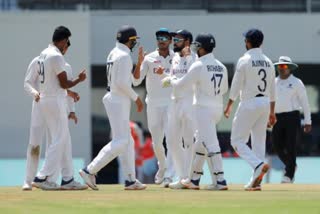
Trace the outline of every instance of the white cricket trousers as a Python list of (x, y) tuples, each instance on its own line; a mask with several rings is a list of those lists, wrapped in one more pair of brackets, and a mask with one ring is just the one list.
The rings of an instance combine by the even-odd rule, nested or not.
[[(105, 107), (110, 124), (112, 133), (112, 140), (105, 146), (101, 149), (99, 153), (94, 159), (87, 167), (90, 174), (95, 174), (115, 158), (120, 155), (119, 160), (121, 164), (125, 180), (130, 181), (136, 181), (135, 164), (135, 159), (134, 142), (130, 130), (130, 126), (129, 122), (131, 102), (129, 98), (120, 97), (109, 92), (103, 98), (103, 103)], [(117, 98), (116, 102), (114, 98)]]
[(194, 155), (191, 169), (190, 174), (190, 179), (194, 180), (198, 180), (203, 173), (202, 171), (204, 162), (207, 158), (213, 182), (214, 181), (218, 180), (220, 181), (224, 180), (224, 176), (221, 152), (217, 136), (216, 125), (221, 118), (222, 114), (222, 106), (211, 107), (207, 106), (203, 106), (195, 105), (194, 108), (195, 121), (196, 135), (196, 141), (194, 147)]
[[(262, 162), (265, 160), (266, 134), (267, 125), (270, 111), (270, 102), (269, 98), (265, 97), (258, 97), (240, 102), (234, 117), (232, 126), (231, 137), (231, 144), (240, 157), (247, 161), (251, 166), (254, 169)], [(251, 134), (251, 145), (252, 149), (250, 149), (247, 143)]]
[(193, 110), (192, 106), (193, 96), (172, 100), (169, 107), (168, 124), (168, 133), (167, 138), (168, 148), (171, 152), (175, 171), (180, 179), (188, 178), (191, 165), (192, 155), (192, 151), (194, 136), (194, 131)]
[[(66, 97), (63, 95), (60, 96), (45, 96), (40, 98), (39, 105), (42, 117), (45, 125), (48, 129), (48, 136), (51, 140), (51, 143), (48, 143), (46, 152), (44, 165), (37, 175), (37, 177), (42, 178), (49, 177), (56, 176), (57, 172), (61, 169), (61, 163), (64, 162), (64, 168), (62, 171), (64, 180), (68, 180), (73, 177), (72, 154), (70, 157), (71, 149), (71, 139), (68, 124), (68, 119), (66, 103)], [(68, 155), (64, 154), (68, 153)]]
[[(27, 183), (31, 184), (31, 183), (34, 179), (35, 178), (39, 163), (40, 155), (40, 147), (42, 143), (43, 137), (46, 129), (43, 118), (40, 111), (40, 104), (34, 101), (33, 101), (32, 105), (31, 118), (30, 127), (29, 138), (29, 142), (27, 150), (26, 170), (25, 183)], [(39, 153), (37, 154), (32, 151), (37, 147), (39, 148)]]
[(167, 155), (165, 154), (165, 150), (163, 144), (164, 135), (165, 136), (167, 136), (168, 130), (168, 111), (169, 107), (167, 106), (154, 106), (148, 105), (147, 108), (147, 113), (148, 127), (152, 137), (153, 148), (157, 159), (158, 159), (158, 167), (160, 170), (164, 170), (165, 168), (165, 172), (164, 177), (173, 179), (174, 175), (174, 170), (171, 150), (168, 147), (168, 142), (167, 145)]

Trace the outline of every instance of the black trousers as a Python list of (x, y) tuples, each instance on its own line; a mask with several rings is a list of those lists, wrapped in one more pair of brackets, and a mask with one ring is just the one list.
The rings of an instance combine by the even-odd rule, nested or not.
[(290, 112), (276, 114), (277, 122), (274, 126), (272, 132), (272, 139), (273, 147), (277, 153), (280, 159), (285, 165), (285, 175), (293, 180), (295, 172), (296, 164), (296, 147), (298, 140), (300, 136), (301, 127), (300, 120), (300, 111), (294, 111)]

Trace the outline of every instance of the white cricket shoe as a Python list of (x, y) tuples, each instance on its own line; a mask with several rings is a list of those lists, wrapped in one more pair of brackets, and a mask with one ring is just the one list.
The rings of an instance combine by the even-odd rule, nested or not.
[(215, 190), (219, 191), (228, 190), (228, 188), (226, 180), (222, 180), (224, 181), (217, 181), (217, 183), (211, 184), (206, 187), (206, 190)]
[(163, 169), (158, 169), (158, 170), (155, 176), (155, 184), (161, 184), (164, 180), (164, 175), (166, 170), (165, 168)]
[(292, 179), (287, 176), (283, 176), (282, 181), (281, 179), (281, 183), (293, 183), (293, 179)]
[(95, 190), (99, 190), (99, 189), (96, 184), (96, 180), (95, 175), (93, 175), (87, 172), (87, 170), (83, 169), (82, 168), (79, 172), (80, 175), (84, 181), (91, 189)]
[(27, 182), (26, 181), (22, 187), (22, 190), (25, 191), (31, 191), (32, 189), (32, 184)]
[(134, 182), (125, 181), (125, 188), (123, 189), (128, 190), (143, 190), (147, 188), (147, 185), (143, 184), (138, 180), (136, 178), (136, 181)]
[(200, 188), (200, 186), (194, 183), (188, 178), (187, 179), (183, 179), (181, 180), (181, 184), (185, 186), (186, 188), (195, 190), (199, 190)]
[(62, 180), (61, 189), (62, 190), (83, 190), (88, 189), (88, 186), (86, 185), (81, 184), (81, 183), (74, 180), (71, 181), (71, 182), (63, 184), (65, 182), (63, 181)]
[(261, 191), (261, 185), (259, 185), (255, 187), (250, 186), (250, 182), (249, 184), (245, 185), (245, 191)]
[(168, 177), (166, 177), (165, 179), (164, 177), (163, 186), (164, 188), (168, 188), (170, 183), (172, 182), (172, 179)]
[(251, 179), (251, 180), (247, 186), (248, 187), (254, 188), (258, 186), (260, 186), (261, 183), (265, 174), (267, 173), (270, 167), (269, 165), (265, 163), (261, 163), (259, 167), (256, 169), (255, 170)]
[(170, 189), (186, 189), (188, 188), (184, 186), (181, 182), (181, 180), (178, 180), (178, 181), (170, 183), (169, 186)]
[(40, 189), (45, 190), (60, 190), (60, 186), (54, 182), (51, 182), (46, 180), (44, 181), (39, 182), (35, 181), (33, 182), (33, 186), (34, 186)]

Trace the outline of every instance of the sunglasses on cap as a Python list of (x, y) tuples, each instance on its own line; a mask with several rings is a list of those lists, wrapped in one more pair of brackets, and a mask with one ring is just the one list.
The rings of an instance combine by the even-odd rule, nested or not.
[(173, 37), (173, 42), (176, 43), (183, 41), (184, 41), (184, 39), (175, 37)]
[(156, 39), (157, 41), (161, 41), (164, 42), (169, 41), (169, 38), (164, 36), (157, 36)]
[(193, 42), (192, 44), (191, 42), (190, 48), (193, 52), (197, 52), (201, 47), (201, 43), (197, 42)]
[(276, 66), (279, 68), (278, 69), (284, 70), (289, 68), (287, 64), (280, 64)]

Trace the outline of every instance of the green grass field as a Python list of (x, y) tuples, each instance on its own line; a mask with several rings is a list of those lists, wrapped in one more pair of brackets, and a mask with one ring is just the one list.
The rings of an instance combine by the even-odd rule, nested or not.
[(264, 184), (262, 192), (247, 192), (243, 190), (242, 185), (229, 185), (229, 190), (222, 192), (199, 190), (175, 190), (165, 189), (155, 185), (148, 185), (147, 190), (141, 191), (124, 191), (123, 186), (117, 185), (99, 185), (100, 191), (87, 190), (83, 191), (43, 191), (35, 189), (27, 192), (22, 191), (20, 187), (0, 187), (0, 214), (15, 213), (27, 213), (58, 214), (62, 213), (87, 214), (101, 213), (132, 214), (144, 213), (151, 214), (163, 214), (172, 213), (191, 214), (206, 213), (210, 214), (223, 213), (225, 214), (230, 213), (236, 214), (245, 213), (265, 213), (272, 214), (279, 213), (294, 214), (292, 213), (307, 214), (320, 213), (320, 185), (276, 184), (277, 185)]

